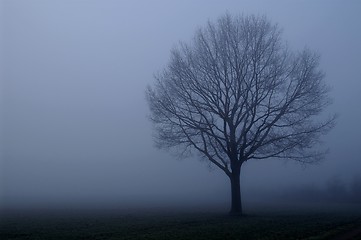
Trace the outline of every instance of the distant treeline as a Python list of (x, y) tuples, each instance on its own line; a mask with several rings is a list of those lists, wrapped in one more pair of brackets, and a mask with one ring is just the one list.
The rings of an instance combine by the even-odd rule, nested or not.
[(325, 202), (323, 201), (338, 203), (361, 203), (361, 175), (359, 176), (354, 176), (352, 180), (348, 184), (344, 181), (337, 177), (331, 179), (322, 187), (315, 185), (301, 185), (292, 187), (285, 190), (280, 193), (280, 197), (284, 200), (288, 201), (311, 202)]

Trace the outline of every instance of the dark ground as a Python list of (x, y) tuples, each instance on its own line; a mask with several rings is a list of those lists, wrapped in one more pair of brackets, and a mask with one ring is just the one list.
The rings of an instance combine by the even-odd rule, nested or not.
[(288, 239), (330, 239), (334, 240), (361, 239), (361, 216), (360, 211), (315, 211), (253, 212), (243, 217), (231, 217), (226, 214), (214, 213), (185, 213), (177, 212), (127, 213), (127, 214), (109, 210), (93, 212), (80, 211), (76, 213), (72, 211), (18, 211), (2, 212), (0, 227), (0, 239), (65, 239), (69, 240), (74, 239), (211, 239), (273, 239), (277, 240)]

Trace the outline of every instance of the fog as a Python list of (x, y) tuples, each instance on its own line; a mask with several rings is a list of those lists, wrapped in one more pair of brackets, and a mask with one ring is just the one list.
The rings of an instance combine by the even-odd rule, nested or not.
[(66, 206), (113, 207), (216, 206), (227, 209), (230, 201), (230, 185), (225, 173), (194, 157), (180, 160), (170, 152), (161, 151), (154, 147), (151, 124), (148, 119), (149, 110), (145, 98), (145, 87), (154, 83), (154, 74), (163, 69), (169, 58), (171, 49), (180, 41), (189, 41), (197, 28), (227, 12), (231, 14), (263, 14), (283, 28), (283, 38), (294, 51), (307, 47), (321, 54), (321, 68), (326, 74), (325, 81), (332, 87), (331, 96), (334, 102), (326, 114), (338, 113), (339, 117), (335, 128), (323, 140), (323, 147), (330, 150), (325, 160), (316, 165), (305, 166), (289, 161), (273, 159), (247, 162), (242, 168), (241, 180), (243, 199), (249, 204), (262, 201), (260, 196), (279, 200), (286, 195), (308, 194), (302, 190), (305, 185), (322, 193), (327, 192), (335, 178), (343, 185), (348, 197), (356, 196), (352, 186), (360, 186), (361, 166), (360, 155), (361, 139), (361, 78), (361, 27), (361, 3), (357, 1), (230, 1), (170, 1), (60, 0), (56, 1), (36, 0), (0, 0), (0, 95), (1, 150), (0, 171), (0, 207)]

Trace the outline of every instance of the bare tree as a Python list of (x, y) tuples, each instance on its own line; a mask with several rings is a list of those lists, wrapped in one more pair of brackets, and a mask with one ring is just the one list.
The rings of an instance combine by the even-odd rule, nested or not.
[(223, 171), (230, 178), (232, 199), (231, 214), (242, 214), (240, 186), (240, 174), (242, 164), (252, 159), (286, 158), (305, 163), (312, 163), (321, 159), (325, 153), (314, 148), (320, 136), (330, 130), (334, 123), (334, 116), (324, 121), (315, 121), (315, 117), (330, 103), (328, 96), (328, 88), (323, 81), (324, 74), (318, 69), (319, 57), (308, 49), (295, 53), (290, 52), (281, 40), (281, 32), (278, 26), (270, 23), (265, 17), (249, 16), (233, 17), (227, 13), (215, 23), (209, 22), (207, 26), (197, 31), (192, 42), (188, 44), (182, 43), (172, 50), (169, 65), (157, 76), (155, 85), (148, 88), (146, 94), (151, 112), (151, 119), (155, 127), (157, 146), (163, 148), (177, 148), (180, 154), (196, 152)]

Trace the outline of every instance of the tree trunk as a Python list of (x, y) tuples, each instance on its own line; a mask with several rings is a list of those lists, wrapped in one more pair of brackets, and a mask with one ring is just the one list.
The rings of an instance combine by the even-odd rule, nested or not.
[(242, 209), (241, 195), (240, 186), (240, 166), (238, 169), (234, 169), (230, 177), (231, 185), (231, 206), (230, 215), (235, 215), (240, 216), (243, 214)]

